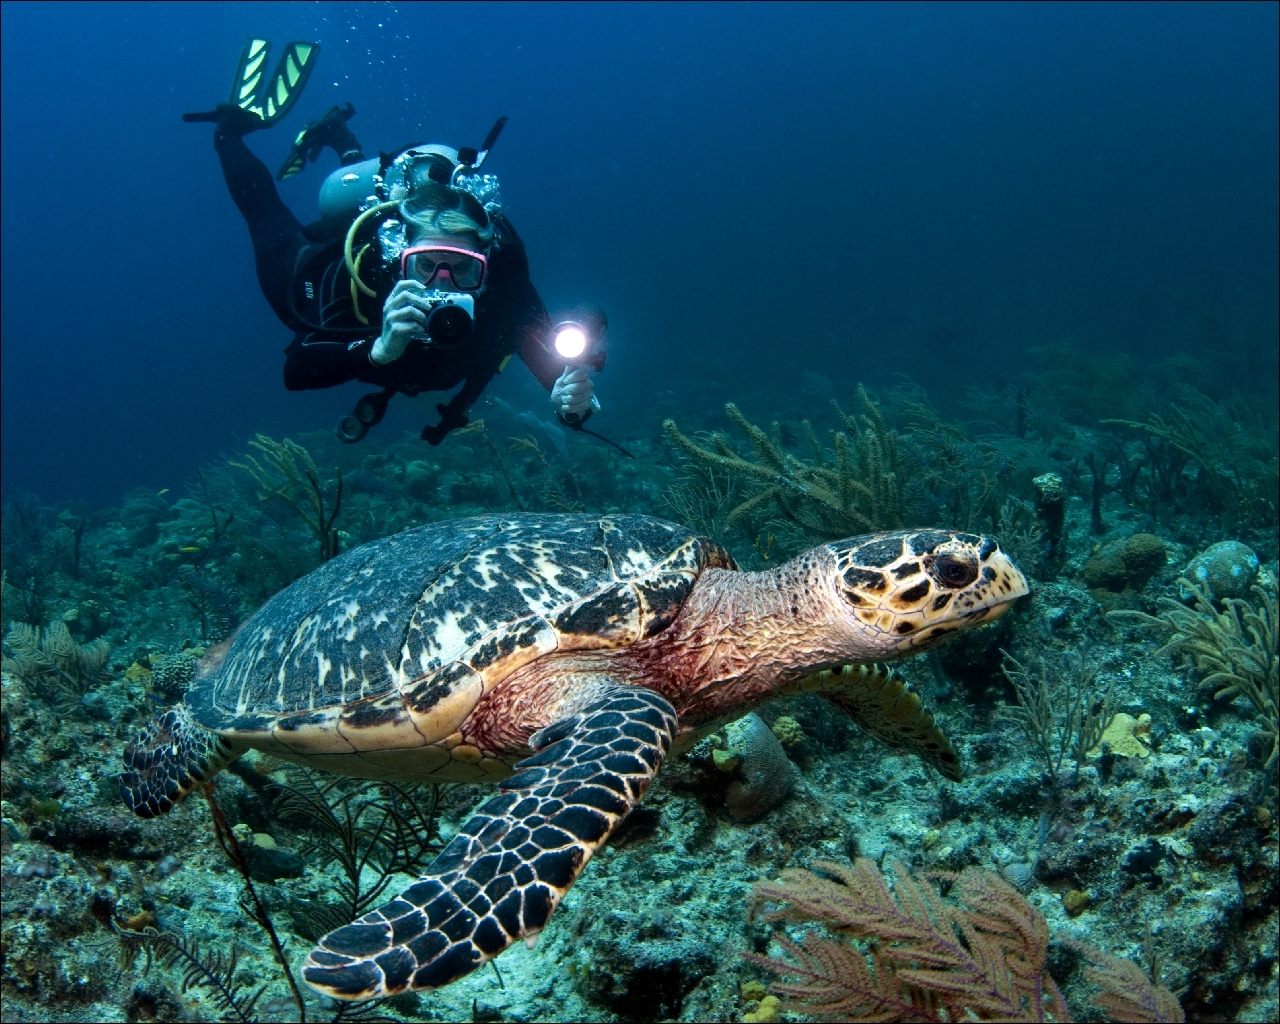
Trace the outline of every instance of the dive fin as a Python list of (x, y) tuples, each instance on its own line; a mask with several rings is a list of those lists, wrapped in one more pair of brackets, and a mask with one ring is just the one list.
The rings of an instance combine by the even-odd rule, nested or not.
[(504, 115), (499, 118), (491, 128), (480, 148), (476, 150), (469, 147), (464, 147), (459, 150), (459, 163), (467, 169), (467, 173), (475, 173), (481, 166), (500, 135), (509, 117)]
[(295, 41), (287, 44), (273, 74), (268, 77), (265, 72), (271, 44), (267, 39), (251, 37), (244, 44), (233, 81), (229, 102), (262, 118), (266, 127), (280, 121), (290, 110), (300, 96), (318, 59), (320, 48), (318, 43)]
[[(213, 111), (183, 114), (183, 121), (189, 123), (205, 121), (232, 125), (239, 134), (275, 124), (287, 114), (300, 96), (318, 59), (320, 47), (317, 43), (297, 41), (288, 43), (273, 75), (267, 77), (265, 69), (271, 45), (265, 38), (251, 37), (245, 41), (236, 69), (228, 102)], [(244, 120), (233, 125), (225, 110), (228, 105), (260, 119), (256, 123)]]
[[(266, 76), (266, 61), (269, 55), (270, 41), (262, 38), (250, 37), (245, 42), (237, 64), (228, 102), (244, 109), (251, 109), (257, 105), (257, 100), (261, 92), (260, 87)], [(254, 112), (265, 119), (264, 111), (259, 109)]]
[(320, 117), (311, 122), (298, 133), (288, 156), (277, 174), (277, 180), (282, 180), (295, 175), (305, 168), (307, 161), (315, 162), (326, 146), (333, 148), (344, 166), (364, 158), (358, 141), (347, 126), (347, 121), (357, 113), (349, 101), (345, 107), (334, 105)]

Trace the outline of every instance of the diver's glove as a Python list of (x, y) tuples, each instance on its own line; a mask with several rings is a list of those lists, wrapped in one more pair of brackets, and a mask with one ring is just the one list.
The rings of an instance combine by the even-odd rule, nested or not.
[(551, 401), (559, 418), (571, 426), (581, 424), (600, 406), (594, 395), (594, 386), (590, 376), (590, 366), (584, 365), (575, 367), (567, 368), (555, 382), (551, 395)]
[(430, 308), (425, 299), (425, 288), (419, 281), (401, 280), (395, 285), (384, 304), (382, 333), (371, 349), (369, 359), (376, 365), (386, 365), (400, 358), (410, 343), (425, 338)]
[(185, 123), (214, 122), (219, 133), (230, 136), (239, 137), (260, 129), (266, 126), (266, 122), (257, 114), (230, 103), (221, 103), (212, 111), (184, 114), (182, 118)]

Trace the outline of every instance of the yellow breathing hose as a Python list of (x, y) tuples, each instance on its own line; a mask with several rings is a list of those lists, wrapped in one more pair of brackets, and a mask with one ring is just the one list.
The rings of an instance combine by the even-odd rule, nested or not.
[(357, 289), (356, 284), (359, 279), (357, 277), (363, 257), (371, 247), (371, 243), (366, 243), (354, 261), (355, 272), (351, 274), (350, 290), (355, 316), (360, 323), (367, 326), (369, 321), (362, 313), (359, 306)]
[(376, 292), (365, 284), (358, 276), (358, 265), (353, 256), (353, 244), (356, 233), (366, 220), (399, 206), (397, 201), (387, 201), (373, 206), (355, 219), (347, 233), (344, 245), (344, 253), (345, 263), (354, 285), (367, 296), (376, 298)]

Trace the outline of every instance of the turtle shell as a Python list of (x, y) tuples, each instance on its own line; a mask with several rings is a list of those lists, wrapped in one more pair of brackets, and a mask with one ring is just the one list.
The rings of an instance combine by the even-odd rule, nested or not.
[(664, 630), (677, 614), (699, 574), (707, 567), (737, 568), (718, 544), (669, 522), (641, 515), (526, 515), (477, 517), (425, 525), (361, 546), (335, 558), (271, 598), (236, 634), (218, 668), (197, 680), (185, 699), (200, 723), (225, 735), (273, 735), (292, 748), (326, 748), (343, 733), (411, 720), (423, 743), (437, 743), (458, 728), (482, 696), (515, 670), (550, 652), (621, 647)]

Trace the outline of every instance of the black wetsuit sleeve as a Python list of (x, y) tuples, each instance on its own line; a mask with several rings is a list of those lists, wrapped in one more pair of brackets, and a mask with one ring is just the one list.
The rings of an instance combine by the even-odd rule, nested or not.
[(298, 250), (306, 241), (302, 233), (302, 225), (281, 199), (268, 169), (247, 147), (242, 137), (222, 132), (214, 132), (214, 147), (219, 156), (228, 190), (248, 226), (255, 256), (255, 266), (262, 293), (279, 319), (288, 327), (295, 327), (289, 308), (288, 297), (294, 260)]
[(550, 392), (562, 368), (546, 345), (551, 325), (545, 306), (531, 280), (525, 246), (508, 219), (500, 213), (495, 213), (494, 219), (502, 238), (502, 254), (494, 273), (502, 273), (501, 325), (506, 351), (518, 353), (525, 364), (543, 386)]
[(321, 340), (308, 333), (299, 333), (285, 350), (284, 381), (286, 388), (292, 391), (328, 388), (358, 379), (381, 387), (398, 386), (403, 376), (394, 363), (385, 367), (376, 366), (368, 359), (373, 339), (361, 339), (354, 342)]

